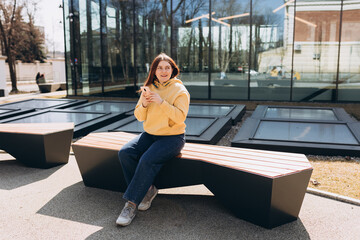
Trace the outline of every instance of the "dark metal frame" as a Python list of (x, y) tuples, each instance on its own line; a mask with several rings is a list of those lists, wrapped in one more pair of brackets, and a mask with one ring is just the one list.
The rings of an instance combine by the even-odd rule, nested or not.
[[(322, 122), (336, 122), (340, 121), (347, 122), (356, 122), (356, 120), (354, 119), (348, 114), (346, 112), (343, 108), (329, 107), (323, 107), (303, 106), (287, 106), (267, 105), (258, 105), (255, 110), (251, 116), (251, 118), (261, 119), (272, 120), (281, 120), (278, 118), (264, 118), (266, 113), (267, 109), (271, 108), (296, 109), (300, 109), (329, 110), (333, 111), (338, 121), (328, 120), (319, 120), (318, 121)], [(280, 119), (283, 120), (306, 121), (306, 119)], [(314, 120), (309, 119), (308, 121), (316, 122), (318, 120)]]
[[(71, 107), (88, 102), (88, 100), (82, 99), (83, 100), (73, 99), (45, 99), (35, 98), (33, 99), (29, 99), (21, 101), (13, 102), (0, 105), (0, 108), (4, 107), (5, 108), (12, 108), (11, 106), (17, 106), (13, 108), (13, 109), (34, 109), (38, 110), (51, 109), (61, 109)], [(41, 108), (36, 106), (35, 103), (32, 107), (26, 108), (20, 108), (16, 105), (20, 103), (31, 102), (35, 102), (38, 101), (48, 102), (55, 101), (60, 101), (65, 102), (54, 106), (46, 107)]]
[(0, 113), (0, 120), (3, 119), (9, 118), (12, 117), (19, 115), (25, 114), (36, 110), (34, 109), (28, 109), (24, 110), (20, 109), (14, 109), (2, 107), (0, 105), (0, 110), (9, 110), (8, 112)]
[[(224, 116), (220, 115), (216, 116), (217, 117), (230, 117), (232, 121), (233, 126), (234, 125), (241, 120), (246, 111), (246, 105), (242, 105), (224, 104), (216, 104), (210, 103), (212, 104), (206, 103), (194, 103), (190, 104), (190, 109), (191, 107), (192, 106), (228, 106), (232, 107), (230, 111), (225, 115)], [(206, 115), (190, 114), (189, 112), (188, 116), (199, 117), (215, 117), (212, 115)]]
[(123, 112), (125, 114), (133, 113), (131, 112), (134, 110), (137, 103), (138, 102), (132, 101), (134, 102), (126, 101), (122, 101), (104, 100), (97, 100), (99, 101), (94, 101), (79, 105), (70, 108), (66, 108), (66, 109), (71, 110), (77, 110), (81, 109), (82, 112), (87, 111), (82, 108), (93, 105), (105, 103), (122, 104), (133, 105), (133, 108), (131, 110)]
[[(246, 120), (237, 134), (231, 142), (231, 146), (238, 147), (242, 147), (258, 149), (293, 152), (308, 154), (329, 155), (360, 156), (360, 123), (347, 114), (344, 109), (340, 108), (307, 107), (267, 106), (258, 106), (251, 117)], [(346, 125), (359, 144), (343, 144), (323, 143), (314, 142), (275, 140), (266, 140), (258, 139), (254, 137), (261, 122), (266, 122), (264, 121), (281, 122), (317, 123), (332, 124), (341, 124)], [(264, 118), (266, 111), (269, 107), (300, 109), (311, 109), (332, 110), (335, 114), (338, 120), (320, 120), (302, 119), (272, 118)], [(273, 134), (276, 134), (275, 129)]]
[[(231, 127), (231, 117), (226, 117), (220, 118), (210, 117), (215, 120), (211, 125), (200, 134), (200, 136), (196, 136), (186, 135), (186, 141), (189, 142), (203, 143), (212, 144), (216, 144), (221, 138), (221, 137), (225, 135), (227, 131), (229, 131)], [(130, 116), (126, 118), (114, 123), (99, 129), (93, 132), (110, 132), (116, 129), (131, 123), (138, 120), (136, 120), (135, 116)], [(137, 130), (132, 131), (127, 132), (138, 134), (142, 133)], [(196, 117), (188, 116), (188, 118), (199, 118), (201, 117)]]
[(75, 113), (76, 114), (88, 113), (101, 114), (99, 117), (86, 121), (80, 124), (75, 125), (74, 130), (74, 138), (76, 138), (84, 136), (93, 131), (97, 129), (105, 126), (121, 119), (125, 117), (126, 116), (125, 114), (117, 113), (95, 112), (81, 112), (74, 110), (67, 110), (54, 109), (50, 110), (43, 110), (37, 111), (19, 116), (14, 117), (2, 120), (0, 120), (0, 123), (11, 123), (17, 120), (18, 120), (34, 116), (39, 115), (50, 112)]

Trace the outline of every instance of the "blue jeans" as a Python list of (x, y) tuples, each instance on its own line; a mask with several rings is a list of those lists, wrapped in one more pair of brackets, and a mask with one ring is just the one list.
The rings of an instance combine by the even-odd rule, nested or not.
[(128, 186), (123, 196), (123, 198), (138, 205), (142, 200), (146, 194), (149, 188), (153, 183), (156, 176), (160, 170), (164, 163), (179, 155), (185, 143), (185, 139), (184, 134), (167, 136), (156, 136), (144, 132), (124, 145), (118, 154), (124, 176)]

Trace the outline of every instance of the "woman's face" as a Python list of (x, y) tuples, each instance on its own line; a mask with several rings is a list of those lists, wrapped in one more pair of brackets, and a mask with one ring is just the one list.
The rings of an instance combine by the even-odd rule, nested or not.
[(155, 74), (160, 83), (163, 83), (169, 80), (172, 74), (173, 69), (172, 68), (169, 62), (165, 61), (160, 61), (157, 67)]

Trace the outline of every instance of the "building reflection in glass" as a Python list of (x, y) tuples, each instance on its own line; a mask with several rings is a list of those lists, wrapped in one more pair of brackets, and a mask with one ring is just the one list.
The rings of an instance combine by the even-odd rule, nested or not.
[(327, 1), (291, 0), (218, 0), (197, 0), (193, 1), (175, 0), (162, 1), (157, 0), (64, 0), (65, 37), (67, 65), (68, 95), (100, 95), (124, 97), (135, 96), (136, 89), (145, 81), (152, 61), (161, 51), (173, 57), (181, 69), (180, 78), (188, 88), (193, 99), (273, 100), (290, 101), (359, 101), (360, 81), (358, 64), (360, 60), (358, 28), (360, 1), (340, 0)]

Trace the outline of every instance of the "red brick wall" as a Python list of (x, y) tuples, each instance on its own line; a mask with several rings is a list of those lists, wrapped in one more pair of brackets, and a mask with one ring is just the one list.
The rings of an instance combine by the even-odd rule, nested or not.
[[(316, 27), (310, 25), (302, 22), (296, 19), (295, 26), (295, 41), (322, 42), (332, 42), (339, 41), (340, 12), (340, 11), (301, 11), (296, 13), (296, 17), (316, 25)], [(359, 41), (360, 39), (359, 33), (360, 25), (360, 10), (345, 10), (343, 13), (342, 41)]]

